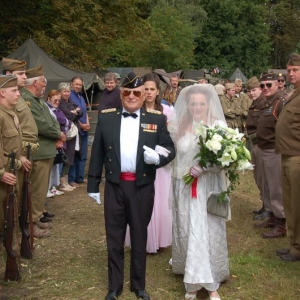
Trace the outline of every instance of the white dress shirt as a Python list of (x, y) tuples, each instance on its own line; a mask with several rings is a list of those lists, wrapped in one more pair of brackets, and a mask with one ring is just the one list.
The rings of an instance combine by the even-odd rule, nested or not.
[[(120, 139), (120, 150), (121, 168), (121, 172), (127, 172), (136, 173), (136, 162), (138, 142), (139, 138), (140, 122), (140, 110), (134, 112), (139, 116), (135, 118), (130, 116), (126, 117), (122, 116), (121, 122)], [(127, 111), (123, 109), (123, 113)]]

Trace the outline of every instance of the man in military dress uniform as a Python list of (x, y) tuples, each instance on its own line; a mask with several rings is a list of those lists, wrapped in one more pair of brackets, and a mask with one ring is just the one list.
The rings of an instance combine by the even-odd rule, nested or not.
[(236, 99), (240, 106), (241, 110), (241, 115), (239, 120), (238, 118), (238, 127), (241, 133), (242, 131), (242, 134), (245, 130), (244, 129), (246, 126), (246, 121), (249, 109), (252, 103), (252, 100), (248, 97), (249, 96), (242, 91), (243, 85), (243, 84), (242, 80), (237, 78), (235, 81), (235, 95)]
[(275, 128), (277, 120), (284, 105), (285, 99), (280, 91), (278, 91), (277, 80), (277, 75), (273, 73), (264, 73), (260, 80), (260, 86), (266, 99), (260, 111), (260, 114), (257, 123), (257, 132), (256, 130), (257, 143), (260, 151), (259, 154), (261, 158), (262, 174), (263, 182), (266, 182), (263, 188), (263, 200), (265, 209), (270, 213), (270, 217), (264, 222), (256, 225), (256, 227), (267, 227), (272, 228), (272, 230), (261, 235), (265, 238), (275, 238), (287, 235), (286, 234), (285, 219), (282, 196), (281, 179), (281, 156), (275, 153)]
[[(8, 156), (12, 150), (16, 153), (16, 166), (19, 170), (22, 166), (22, 161), (25, 158), (21, 156), (22, 144), (22, 137), (21, 130), (18, 119), (13, 110), (18, 101), (19, 93), (17, 85), (17, 78), (14, 76), (0, 76), (0, 132), (1, 136), (0, 145), (0, 196), (1, 200), (0, 211), (0, 231), (3, 232), (4, 216), (3, 208), (6, 196), (6, 184), (14, 185), (17, 184), (17, 180), (16, 176), (8, 172), (9, 167), (8, 163), (10, 158)], [(29, 166), (30, 168), (30, 161)]]
[[(16, 185), (15, 192), (18, 193), (17, 176), (14, 175), (8, 172), (10, 164), (10, 160), (8, 156), (13, 150), (16, 154), (15, 167), (17, 169), (16, 173), (24, 171), (20, 168), (23, 166), (27, 171), (31, 164), (21, 155), (22, 145), (22, 138), (20, 125), (17, 117), (13, 109), (18, 101), (19, 93), (17, 85), (17, 78), (14, 76), (0, 76), (0, 232), (3, 233), (5, 216), (4, 209), (7, 193), (7, 185)], [(2, 251), (4, 246), (0, 246), (0, 273), (3, 273), (5, 268), (4, 264)]]
[[(123, 82), (121, 92), (121, 98), (123, 109), (111, 109), (102, 111), (97, 127), (93, 143), (88, 175), (88, 195), (99, 201), (99, 185), (101, 180), (102, 168), (104, 163), (106, 177), (104, 197), (105, 205), (105, 222), (107, 239), (108, 259), (109, 291), (105, 299), (110, 300), (116, 299), (120, 294), (123, 288), (124, 273), (124, 243), (127, 223), (130, 227), (131, 245), (131, 264), (130, 273), (131, 289), (138, 298), (147, 300), (151, 298), (145, 289), (146, 256), (147, 226), (151, 219), (154, 197), (154, 182), (156, 174), (156, 169), (169, 163), (175, 156), (174, 145), (167, 130), (165, 117), (159, 111), (148, 111), (141, 108), (144, 100), (144, 88), (142, 80), (133, 73), (129, 73)], [(171, 152), (167, 157), (159, 154), (154, 150), (162, 146)]]
[[(13, 108), (18, 117), (22, 132), (22, 156), (26, 157), (27, 150), (26, 146), (30, 144), (32, 152), (39, 148), (38, 139), (38, 132), (36, 124), (30, 109), (21, 95), (20, 95), (18, 99), (18, 104)], [(20, 91), (25, 85), (27, 77), (25, 69), (26, 65), (26, 62), (7, 58), (3, 58), (2, 61), (3, 74), (11, 74), (17, 76), (17, 84)], [(17, 172), (19, 186), (21, 190), (24, 176), (24, 172)], [(40, 237), (44, 232), (35, 225), (33, 233), (35, 237)], [(18, 195), (18, 200), (19, 206), (21, 201), (21, 192)]]
[[(260, 87), (260, 83), (256, 76), (249, 79), (247, 86), (247, 91), (250, 98), (253, 102), (249, 109), (246, 122), (246, 127), (248, 138), (249, 143), (251, 151), (251, 162), (254, 166), (254, 175), (255, 181), (259, 190), (261, 199), (263, 199), (263, 190), (264, 184), (262, 180), (261, 157), (257, 143), (256, 131), (257, 129), (257, 124), (260, 113), (265, 101), (265, 98)], [(257, 220), (267, 218), (270, 214), (264, 209), (264, 205), (262, 208), (253, 212), (257, 215), (253, 218)]]
[(25, 71), (27, 78), (25, 87), (21, 90), (21, 94), (27, 105), (30, 109), (37, 126), (39, 142), (40, 147), (32, 155), (33, 164), (31, 173), (32, 189), (32, 193), (31, 197), (32, 203), (32, 212), (34, 235), (40, 238), (44, 238), (49, 236), (51, 231), (47, 230), (52, 228), (52, 222), (42, 223), (40, 220), (44, 210), (48, 188), (50, 173), (56, 153), (56, 148), (62, 147), (63, 143), (66, 139), (65, 134), (61, 132), (59, 124), (51, 115), (49, 110), (43, 98), (41, 98), (44, 93), (46, 85), (46, 80), (43, 71), (42, 66)]
[(240, 120), (241, 112), (241, 108), (235, 97), (235, 84), (230, 83), (226, 83), (225, 88), (225, 94), (220, 96), (219, 96), (221, 104), (226, 121), (229, 128), (233, 128), (234, 129), (239, 127), (240, 126), (241, 131), (242, 129), (241, 125), (238, 121), (239, 118)]
[(288, 99), (289, 95), (288, 91), (285, 86), (286, 84), (286, 76), (284, 74), (280, 73), (279, 73), (277, 78), (278, 86), (278, 90), (282, 92), (283, 96), (287, 99)]
[(281, 175), (282, 181), (283, 201), (287, 224), (290, 246), (286, 249), (281, 249), (277, 250), (277, 255), (280, 255), (280, 258), (285, 261), (300, 261), (300, 203), (299, 199), (300, 191), (300, 185), (299, 181), (300, 175), (300, 105), (300, 55), (295, 53), (291, 57), (287, 65), (287, 69), (290, 81), (294, 86), (295, 89), (289, 98), (286, 102), (284, 107), (277, 122), (276, 129), (276, 152), (281, 154), (282, 164)]

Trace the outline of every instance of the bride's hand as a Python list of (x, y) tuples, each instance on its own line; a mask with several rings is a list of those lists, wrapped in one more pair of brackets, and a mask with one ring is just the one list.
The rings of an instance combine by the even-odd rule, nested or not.
[(196, 165), (190, 168), (190, 172), (189, 172), (191, 176), (195, 177), (195, 178), (200, 176), (202, 174), (203, 170), (199, 165)]

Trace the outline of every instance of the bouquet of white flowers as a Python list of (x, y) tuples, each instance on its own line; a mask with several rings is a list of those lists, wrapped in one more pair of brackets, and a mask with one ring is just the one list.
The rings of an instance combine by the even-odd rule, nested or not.
[[(210, 128), (199, 123), (199, 127), (195, 129), (200, 150), (194, 158), (198, 160), (198, 164), (205, 170), (217, 166), (224, 170), (227, 177), (230, 183), (226, 191), (221, 192), (218, 198), (218, 202), (223, 202), (228, 195), (235, 189), (239, 182), (239, 173), (236, 171), (252, 170), (253, 166), (250, 162), (251, 156), (242, 139), (243, 135), (238, 132), (238, 129), (234, 130), (226, 127), (222, 127), (218, 125), (213, 128)], [(185, 183), (190, 185), (198, 179), (187, 173), (183, 178)]]

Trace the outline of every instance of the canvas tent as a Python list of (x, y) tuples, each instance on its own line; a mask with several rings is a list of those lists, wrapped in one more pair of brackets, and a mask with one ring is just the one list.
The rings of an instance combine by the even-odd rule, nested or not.
[[(36, 44), (32, 39), (29, 39), (24, 43), (14, 52), (7, 56), (7, 58), (12, 58), (26, 61), (27, 65), (27, 69), (34, 68), (42, 64), (47, 82), (46, 94), (52, 89), (57, 89), (59, 82), (69, 82), (75, 76), (80, 76), (83, 78), (85, 91), (87, 90), (95, 84), (101, 89), (104, 89), (104, 85), (98, 76), (94, 73), (88, 73), (75, 70), (66, 67), (59, 62), (53, 59)], [(2, 73), (2, 66), (0, 66), (0, 69)]]
[(230, 79), (233, 83), (236, 79), (241, 79), (243, 83), (245, 83), (249, 80), (247, 78), (239, 68), (237, 68), (231, 76)]

